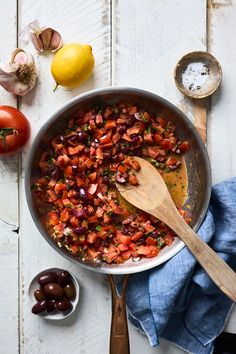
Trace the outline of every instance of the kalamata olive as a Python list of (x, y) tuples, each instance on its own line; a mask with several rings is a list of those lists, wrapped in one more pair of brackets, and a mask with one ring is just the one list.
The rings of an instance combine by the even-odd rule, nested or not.
[(32, 307), (32, 313), (37, 314), (38, 314), (46, 310), (47, 308), (47, 303), (44, 299), (44, 301), (38, 302)]
[(87, 202), (89, 201), (88, 192), (86, 188), (82, 187), (80, 187), (79, 191), (80, 199), (81, 197), (82, 201)]
[(70, 282), (71, 278), (71, 276), (69, 272), (65, 270), (58, 272), (58, 282), (61, 286), (65, 286), (66, 284)]
[(56, 301), (56, 309), (58, 309), (58, 310), (63, 312), (66, 311), (71, 310), (72, 308), (72, 304), (66, 299), (62, 299), (64, 300), (60, 300)]
[(54, 283), (50, 283), (46, 285), (45, 285), (43, 289), (45, 294), (47, 298), (52, 299), (61, 299), (64, 293), (64, 291), (60, 284)]
[(111, 151), (107, 150), (108, 151), (104, 151), (103, 154), (103, 159), (107, 159), (111, 158)]
[(135, 136), (133, 137), (131, 142), (133, 146), (137, 146), (141, 141), (141, 137), (137, 136)]
[(119, 127), (118, 133), (121, 135), (123, 135), (126, 131), (126, 127), (127, 126), (123, 125)]
[(54, 299), (50, 300), (47, 302), (47, 312), (54, 312), (52, 311), (56, 310), (56, 300)]
[(85, 233), (85, 228), (83, 227), (77, 227), (73, 228), (73, 230), (77, 235), (81, 235)]
[(74, 285), (72, 282), (68, 284), (64, 287), (64, 292), (66, 296), (69, 300), (74, 300), (76, 296), (76, 290)]
[(46, 298), (44, 293), (42, 289), (39, 289), (35, 291), (34, 294), (35, 299), (39, 302), (44, 301)]
[(79, 166), (75, 165), (70, 166), (72, 167), (72, 171), (74, 174), (78, 173), (78, 167)]
[(55, 139), (55, 141), (58, 145), (59, 144), (64, 142), (64, 137), (62, 135), (58, 135)]
[(120, 151), (125, 154), (126, 154), (130, 151), (129, 150), (128, 146), (122, 145), (121, 146)]
[(42, 286), (43, 286), (49, 283), (56, 283), (57, 281), (57, 274), (54, 272), (45, 272), (47, 273), (43, 273), (38, 279), (38, 283)]
[(80, 142), (85, 143), (87, 142), (88, 138), (88, 134), (87, 133), (83, 131), (79, 131), (78, 134), (78, 138)]

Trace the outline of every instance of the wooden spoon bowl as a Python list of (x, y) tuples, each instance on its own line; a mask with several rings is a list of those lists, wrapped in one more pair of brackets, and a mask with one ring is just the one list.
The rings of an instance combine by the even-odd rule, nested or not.
[(170, 227), (182, 240), (194, 256), (219, 288), (223, 292), (232, 300), (236, 303), (236, 274), (205, 242), (200, 239), (197, 235), (185, 221), (179, 213), (172, 199), (164, 181), (157, 169), (147, 161), (139, 157), (135, 157), (141, 167), (140, 171), (136, 172), (140, 184), (136, 186), (126, 185), (116, 185), (123, 198), (136, 207), (156, 217)]

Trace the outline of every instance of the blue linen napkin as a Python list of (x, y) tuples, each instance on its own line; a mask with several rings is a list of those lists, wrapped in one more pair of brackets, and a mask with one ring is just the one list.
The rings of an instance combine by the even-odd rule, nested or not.
[[(149, 271), (132, 275), (127, 288), (127, 303), (130, 321), (139, 329), (147, 335), (152, 346), (158, 345), (158, 336), (162, 337), (172, 342), (188, 352), (196, 354), (207, 354), (212, 352), (214, 340), (221, 332), (232, 307), (232, 302), (218, 289), (188, 250), (186, 247), (175, 256), (167, 262)], [(208, 212), (197, 234), (214, 249), (232, 268), (236, 271), (236, 177), (215, 185), (212, 189), (212, 193)]]

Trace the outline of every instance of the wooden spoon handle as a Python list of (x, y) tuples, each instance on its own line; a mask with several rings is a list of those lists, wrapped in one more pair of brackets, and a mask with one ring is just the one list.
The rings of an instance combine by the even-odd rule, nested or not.
[[(236, 273), (225, 263), (223, 259), (218, 256), (213, 249), (208, 246), (205, 242), (198, 237), (198, 236), (184, 220), (178, 212), (174, 213), (171, 213), (171, 218), (168, 218), (168, 211), (162, 219), (182, 240), (210, 277), (225, 295), (227, 295), (232, 301), (236, 302)], [(149, 212), (156, 217), (160, 216), (160, 210), (155, 216), (155, 209)]]
[(111, 323), (110, 342), (110, 354), (130, 354), (129, 337), (127, 320), (126, 309), (126, 300), (125, 293), (128, 280), (128, 275), (125, 276), (123, 284), (122, 292), (121, 297), (117, 294), (114, 281), (112, 275), (108, 275), (108, 277), (112, 292), (112, 319)]

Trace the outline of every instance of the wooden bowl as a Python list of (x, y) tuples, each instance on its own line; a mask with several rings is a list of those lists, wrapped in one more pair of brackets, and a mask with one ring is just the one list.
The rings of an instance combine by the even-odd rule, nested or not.
[(183, 56), (178, 62), (175, 68), (174, 73), (174, 77), (175, 83), (178, 89), (185, 95), (192, 98), (200, 99), (205, 98), (213, 94), (218, 88), (221, 82), (222, 78), (222, 71), (221, 67), (219, 63), (214, 56), (207, 52), (199, 51), (191, 52)]

